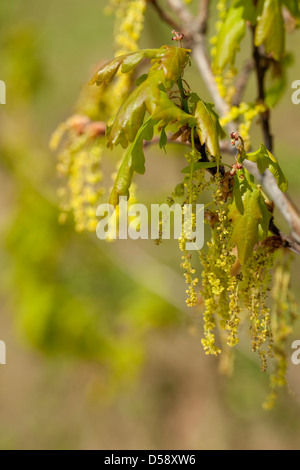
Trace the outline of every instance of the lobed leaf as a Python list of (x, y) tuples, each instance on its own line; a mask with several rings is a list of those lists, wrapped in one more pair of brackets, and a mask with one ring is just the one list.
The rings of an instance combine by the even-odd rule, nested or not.
[(108, 145), (111, 149), (118, 144), (127, 149), (128, 143), (133, 142), (139, 130), (143, 123), (146, 112), (147, 111), (150, 115), (159, 125), (159, 127), (166, 127), (167, 125), (177, 123), (179, 128), (187, 124), (196, 126), (196, 119), (191, 115), (186, 113), (172, 102), (168, 96), (162, 85), (164, 80), (163, 70), (152, 70), (147, 77), (128, 97), (120, 108), (116, 116), (107, 124), (107, 133)]
[(120, 56), (104, 65), (95, 73), (90, 82), (90, 85), (96, 84), (99, 85), (104, 84), (108, 85), (120, 70), (124, 73), (128, 73), (134, 70), (143, 59), (150, 59), (155, 62), (155, 68), (163, 70), (165, 82), (169, 82), (169, 89), (181, 77), (183, 70), (189, 62), (189, 50), (172, 46), (164, 46), (159, 49), (147, 49), (134, 52)]
[(134, 52), (120, 56), (102, 66), (93, 76), (90, 82), (90, 85), (96, 84), (99, 85), (104, 84), (108, 85), (113, 79), (119, 70), (122, 65), (121, 71), (124, 73), (127, 73), (135, 69), (137, 66), (144, 58), (149, 59), (158, 59), (164, 55), (165, 51), (161, 49), (145, 49), (145, 50)]
[(293, 54), (286, 54), (279, 64), (278, 62), (274, 62), (266, 77), (266, 92), (265, 103), (268, 108), (273, 108), (280, 100), (284, 94), (288, 82), (287, 75), (287, 68), (293, 64)]
[(216, 71), (221, 72), (225, 69), (227, 65), (234, 65), (236, 53), (240, 50), (240, 44), (246, 33), (246, 21), (250, 21), (254, 26), (256, 22), (256, 9), (252, 1), (246, 0), (236, 0), (228, 10), (226, 18), (218, 35), (218, 38), (216, 46), (216, 54), (214, 60), (213, 66)]
[(237, 206), (235, 197), (232, 204), (231, 204), (228, 217), (232, 220), (233, 228), (231, 242), (237, 246), (239, 259), (241, 264), (245, 264), (252, 254), (254, 247), (259, 241), (259, 228), (261, 227), (263, 231), (263, 238), (267, 237), (271, 215), (259, 190), (248, 187), (241, 197), (242, 206)]
[(160, 66), (163, 70), (164, 73), (164, 77), (167, 82), (174, 83), (181, 77), (184, 69), (190, 60), (189, 55), (190, 50), (184, 49), (179, 47), (169, 46), (163, 46), (162, 48), (165, 52), (163, 56), (159, 59)]
[(168, 140), (167, 134), (166, 133), (165, 128), (164, 126), (161, 130), (161, 132), (159, 144), (160, 149), (164, 149), (165, 153), (166, 151), (166, 147)]
[[(198, 97), (194, 113), (197, 123), (197, 130), (202, 146), (205, 142), (210, 153), (210, 154), (218, 160), (220, 159), (220, 152), (219, 137), (223, 131), (219, 123), (218, 117), (213, 108), (215, 106), (210, 103), (206, 103), (199, 98)], [(196, 100), (195, 96), (193, 99)]]
[(165, 127), (168, 125), (176, 123), (179, 128), (187, 124), (191, 126), (196, 126), (197, 122), (194, 116), (190, 115), (174, 104), (174, 103), (168, 96), (166, 92), (160, 91), (159, 101), (157, 101), (157, 105), (152, 117), (159, 125), (159, 127)]
[(259, 150), (255, 152), (247, 154), (246, 158), (251, 161), (257, 163), (257, 167), (262, 175), (267, 169), (272, 173), (276, 180), (279, 188), (282, 192), (286, 192), (288, 188), (288, 182), (283, 172), (282, 171), (278, 162), (274, 156), (268, 150), (264, 144), (262, 144)]
[(151, 141), (153, 137), (155, 122), (150, 117), (140, 129), (137, 134), (134, 141), (129, 148), (126, 153), (117, 175), (110, 197), (109, 203), (116, 207), (119, 203), (119, 198), (123, 196), (129, 197), (129, 189), (131, 185), (134, 172), (141, 174), (145, 174), (145, 158), (143, 148), (143, 140)]
[(107, 125), (107, 132), (108, 146), (111, 148), (119, 144), (124, 148), (127, 148), (129, 142), (133, 142), (137, 134), (143, 123), (144, 118), (147, 110), (151, 116), (152, 115), (160, 98), (161, 91), (158, 87), (164, 77), (162, 71), (158, 71), (155, 73), (150, 74), (127, 98), (120, 108), (117, 114)]
[(285, 46), (285, 30), (284, 21), (282, 13), (282, 5), (281, 0), (264, 0), (261, 4), (261, 14), (258, 18), (258, 22), (255, 33), (255, 45), (258, 47), (264, 44), (265, 48), (267, 54), (273, 54), (274, 59), (278, 61), (282, 58)]

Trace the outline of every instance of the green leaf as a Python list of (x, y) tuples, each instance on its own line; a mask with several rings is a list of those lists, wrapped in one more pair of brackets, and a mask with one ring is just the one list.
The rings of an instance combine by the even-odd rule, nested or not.
[(263, 44), (265, 45), (266, 54), (273, 54), (274, 59), (278, 61), (281, 59), (285, 48), (285, 30), (284, 21), (282, 13), (282, 8), (281, 0), (264, 0), (261, 4), (262, 9), (261, 14), (258, 18), (258, 22), (255, 33), (255, 44), (257, 47)]
[(161, 130), (161, 134), (159, 143), (159, 147), (165, 151), (166, 153), (166, 147), (168, 140), (166, 132), (164, 126)]
[(281, 169), (279, 164), (275, 157), (270, 153), (264, 144), (262, 144), (259, 150), (255, 152), (247, 154), (246, 158), (251, 161), (257, 163), (257, 167), (262, 175), (267, 169), (272, 173), (276, 180), (279, 188), (282, 192), (286, 192), (288, 188), (288, 182), (284, 174)]
[(143, 121), (147, 110), (151, 116), (153, 114), (162, 93), (158, 87), (163, 79), (163, 71), (156, 71), (156, 73), (149, 74), (148, 78), (141, 83), (127, 98), (120, 108), (117, 114), (107, 125), (107, 132), (108, 146), (111, 148), (119, 144), (124, 148), (127, 148), (129, 142), (133, 142), (143, 123)]
[(160, 67), (163, 69), (165, 80), (169, 82), (174, 83), (181, 77), (184, 69), (190, 60), (189, 55), (190, 50), (184, 49), (179, 47), (169, 46), (163, 46), (162, 48), (165, 52), (161, 58), (159, 62), (160, 62)]
[(183, 126), (187, 124), (194, 127), (197, 123), (195, 117), (187, 113), (177, 106), (175, 104), (168, 96), (166, 92), (160, 91), (160, 94), (155, 111), (152, 115), (152, 118), (157, 121), (160, 127), (165, 127), (171, 124), (178, 124), (178, 129)]
[(251, 23), (251, 25), (255, 26), (257, 22), (257, 9), (255, 5), (256, 1), (242, 0), (236, 0), (234, 4), (232, 5), (235, 5), (235, 8), (243, 8), (243, 18), (247, 21)]
[(236, 175), (234, 177), (233, 200), (234, 203), (240, 214), (244, 214), (244, 211), (243, 196), (246, 192), (248, 188), (247, 189), (247, 185), (244, 183), (248, 183), (244, 180), (240, 181), (239, 177), (242, 173), (244, 178), (244, 171), (242, 170), (243, 171), (238, 171)]
[(239, 259), (241, 264), (245, 264), (252, 254), (255, 246), (259, 241), (259, 228), (261, 227), (263, 231), (263, 238), (267, 237), (271, 215), (259, 190), (248, 188), (242, 196), (242, 204), (243, 208), (242, 212), (236, 204), (236, 200), (231, 204), (228, 217), (233, 222), (233, 231), (231, 241), (233, 244), (237, 245)]
[(249, 17), (250, 13), (245, 14), (245, 7), (252, 2), (239, 0), (234, 2), (232, 6), (228, 10), (226, 18), (218, 35), (218, 38), (216, 46), (216, 54), (214, 58), (213, 67), (216, 71), (221, 72), (224, 70), (227, 65), (234, 65), (236, 53), (240, 50), (240, 44), (246, 33), (246, 22), (245, 15)]
[(145, 56), (145, 54), (143, 51), (139, 51), (134, 54), (130, 55), (128, 55), (123, 59), (122, 63), (122, 67), (121, 69), (122, 73), (128, 73), (135, 69), (140, 62), (142, 61)]
[(119, 170), (112, 190), (109, 202), (115, 207), (119, 204), (119, 198), (122, 196), (129, 197), (129, 189), (131, 185), (134, 172), (141, 174), (145, 174), (145, 158), (143, 148), (143, 140), (152, 141), (155, 123), (150, 117), (143, 125), (138, 132), (134, 141), (127, 151)]
[(293, 54), (285, 54), (284, 58), (282, 59), (280, 63), (274, 61), (266, 77), (266, 92), (265, 103), (268, 108), (273, 108), (280, 100), (284, 94), (288, 82), (287, 77), (287, 68), (293, 64)]
[[(193, 170), (196, 171), (202, 169), (208, 169), (217, 167), (217, 162), (195, 162), (193, 165)], [(189, 174), (191, 170), (191, 165), (189, 165), (182, 170), (181, 173), (185, 174)]]
[(286, 74), (282, 72), (282, 74), (277, 76), (272, 82), (270, 86), (266, 91), (265, 103), (267, 107), (271, 109), (275, 107), (278, 103), (284, 94), (286, 88), (287, 82)]
[(132, 71), (141, 61), (144, 58), (152, 59), (153, 64), (148, 75), (143, 75), (137, 82), (137, 88), (129, 95), (120, 108), (116, 116), (111, 119), (107, 125), (107, 133), (108, 147), (112, 148), (119, 144), (124, 148), (127, 148), (128, 144), (134, 141), (138, 131), (143, 123), (147, 111), (160, 125), (160, 127), (165, 127), (171, 123), (177, 123), (181, 126), (191, 123), (191, 125), (196, 125), (196, 120), (190, 115), (182, 111), (180, 107), (175, 105), (168, 97), (166, 91), (172, 88), (173, 84), (181, 77), (184, 68), (189, 61), (189, 50), (184, 49), (172, 46), (164, 46), (159, 49), (148, 49), (124, 55), (114, 60), (100, 68), (93, 77), (90, 83), (99, 85), (103, 83), (109, 84), (120, 69), (124, 73)]
[(166, 82), (169, 82), (169, 89), (181, 76), (184, 68), (189, 62), (189, 50), (172, 46), (164, 46), (159, 49), (147, 49), (123, 55), (104, 65), (95, 73), (90, 82), (90, 85), (96, 84), (99, 85), (104, 84), (108, 85), (113, 79), (120, 69), (124, 73), (128, 73), (134, 70), (143, 59), (150, 59), (155, 62), (152, 68), (161, 69), (163, 70), (164, 77)]
[(108, 85), (113, 79), (117, 73), (121, 66), (122, 66), (121, 72), (127, 73), (133, 70), (144, 58), (151, 59), (159, 59), (164, 55), (165, 51), (162, 49), (147, 49), (135, 52), (120, 56), (99, 68), (90, 81), (90, 85), (96, 84), (99, 85), (104, 84)]
[(141, 83), (127, 98), (120, 108), (116, 116), (107, 124), (107, 131), (108, 147), (112, 148), (118, 144), (127, 149), (128, 143), (133, 142), (142, 124), (147, 110), (153, 120), (158, 123), (160, 127), (165, 127), (170, 124), (176, 123), (179, 128), (187, 124), (196, 125), (196, 118), (186, 113), (172, 102), (165, 91), (161, 87), (164, 78), (162, 70), (155, 70), (149, 72), (148, 78)]
[(144, 74), (142, 75), (136, 80), (135, 85), (138, 86), (142, 84), (148, 77), (148, 74)]
[(197, 130), (202, 146), (205, 142), (210, 153), (210, 154), (218, 160), (220, 159), (220, 153), (219, 136), (221, 127), (219, 123), (218, 117), (213, 108), (214, 105), (210, 103), (206, 103), (200, 99), (199, 100), (196, 105), (195, 112), (195, 117), (197, 121)]

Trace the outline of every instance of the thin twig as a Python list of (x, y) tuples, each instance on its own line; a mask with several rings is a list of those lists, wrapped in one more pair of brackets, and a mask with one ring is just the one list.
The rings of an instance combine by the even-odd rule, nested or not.
[(249, 60), (244, 66), (242, 70), (235, 83), (236, 93), (232, 101), (233, 106), (238, 106), (241, 102), (252, 71), (253, 71), (254, 67), (254, 62), (253, 60)]
[(208, 27), (208, 23), (210, 8), (210, 0), (200, 0), (199, 9), (199, 13), (197, 18), (196, 21), (200, 34), (205, 35), (207, 32)]
[(300, 255), (300, 247), (299, 243), (292, 239), (288, 237), (282, 232), (280, 232), (281, 236), (282, 239), (284, 243), (284, 247), (287, 248), (297, 254)]
[[(270, 60), (262, 55), (260, 53), (260, 49), (254, 45), (253, 45), (253, 57), (255, 65), (256, 75), (257, 79), (258, 95), (258, 99), (261, 103), (265, 104), (265, 80), (266, 74), (270, 64)], [(265, 144), (268, 149), (273, 153), (273, 137), (271, 133), (270, 122), (270, 112), (268, 108), (264, 113), (261, 114), (261, 120)], [(254, 28), (253, 30), (253, 37), (254, 35)], [(254, 44), (254, 37), (253, 39), (253, 44)]]
[[(180, 31), (184, 33), (189, 47), (191, 47), (193, 56), (197, 66), (201, 74), (205, 84), (213, 99), (217, 110), (223, 116), (227, 114), (229, 110), (229, 107), (225, 100), (220, 96), (213, 72), (212, 73), (211, 64), (206, 50), (205, 41), (205, 34), (200, 33), (195, 21), (195, 18), (187, 7), (183, 3), (181, 0), (168, 0), (168, 4), (171, 10), (175, 12), (181, 21), (181, 27)], [(234, 123), (228, 123), (228, 129), (230, 133), (236, 130)]]
[[(300, 213), (299, 211), (291, 200), (288, 195), (282, 193), (275, 183), (274, 185), (272, 181), (273, 176), (269, 172), (265, 172), (261, 177), (260, 175), (261, 184), (264, 185), (274, 201), (277, 207), (283, 215), (291, 228), (292, 232), (292, 237), (300, 244)], [(265, 81), (266, 73), (270, 65), (270, 59), (260, 53), (260, 49), (253, 45), (253, 58), (254, 58), (258, 89), (258, 99), (265, 104)], [(271, 132), (270, 119), (270, 111), (266, 110), (261, 116), (261, 120), (265, 146), (272, 152), (274, 151), (273, 147), (273, 137)], [(293, 240), (292, 245), (296, 244)]]
[(180, 27), (177, 23), (165, 10), (161, 8), (157, 1), (158, 0), (147, 0), (149, 4), (150, 2), (154, 8), (157, 12), (160, 18), (166, 23), (173, 29), (177, 31), (181, 30), (180, 29)]

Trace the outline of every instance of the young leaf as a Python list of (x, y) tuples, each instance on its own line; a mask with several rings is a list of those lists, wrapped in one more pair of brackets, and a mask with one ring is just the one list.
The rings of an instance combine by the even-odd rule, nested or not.
[(265, 45), (265, 49), (267, 54), (273, 53), (274, 60), (281, 61), (285, 46), (285, 30), (284, 21), (282, 13), (282, 8), (281, 0), (264, 0), (261, 14), (258, 18), (258, 22), (255, 33), (255, 44), (257, 47), (263, 44)]
[(213, 109), (213, 105), (210, 103), (206, 103), (200, 99), (199, 100), (196, 105), (195, 112), (195, 117), (197, 121), (197, 130), (202, 146), (205, 142), (209, 151), (211, 155), (215, 157), (216, 159), (220, 159), (220, 155), (219, 136), (221, 128), (218, 119), (217, 115)]
[(107, 124), (107, 133), (108, 145), (111, 149), (118, 144), (127, 149), (128, 143), (133, 142), (143, 122), (146, 111), (150, 114), (153, 120), (157, 121), (160, 127), (165, 127), (172, 123), (177, 123), (179, 128), (187, 124), (196, 125), (196, 120), (193, 116), (186, 113), (173, 103), (169, 98), (166, 92), (162, 90), (160, 86), (164, 79), (163, 70), (153, 70), (149, 72), (148, 78), (141, 83), (127, 98), (120, 108), (116, 116)]
[(168, 138), (164, 126), (161, 130), (160, 140), (159, 143), (159, 147), (165, 151), (166, 153), (166, 147), (168, 140)]
[(251, 161), (257, 163), (257, 167), (262, 175), (267, 169), (272, 173), (276, 180), (279, 188), (282, 192), (286, 192), (288, 188), (288, 182), (280, 167), (278, 162), (274, 156), (270, 153), (264, 144), (262, 144), (259, 150), (255, 152), (247, 154), (246, 158)]
[(104, 65), (95, 73), (90, 82), (90, 85), (96, 84), (99, 85), (104, 84), (108, 85), (113, 79), (121, 67), (122, 73), (128, 73), (135, 69), (140, 62), (144, 59), (150, 59), (155, 61), (155, 66), (163, 70), (165, 81), (170, 83), (170, 87), (181, 77), (183, 70), (189, 61), (189, 50), (172, 46), (164, 46), (159, 49), (147, 49), (123, 55)]
[(148, 74), (144, 74), (140, 76), (135, 82), (135, 86), (139, 86), (140, 85), (148, 78)]
[(274, 61), (266, 77), (266, 92), (265, 103), (268, 108), (273, 108), (280, 100), (284, 94), (288, 82), (287, 75), (287, 68), (293, 64), (293, 54), (285, 54), (284, 58), (282, 59), (280, 63)]
[(160, 91), (160, 95), (157, 104), (156, 108), (152, 116), (153, 119), (159, 123), (159, 127), (165, 127), (170, 124), (177, 123), (179, 128), (187, 124), (191, 126), (196, 125), (196, 121), (195, 117), (187, 113), (177, 106), (174, 103), (168, 96), (166, 92)]
[(267, 90), (266, 88), (266, 92), (265, 103), (267, 107), (272, 109), (276, 106), (284, 94), (286, 88), (287, 82), (286, 72), (283, 72), (280, 74), (272, 80), (271, 84)]
[(143, 125), (138, 132), (134, 141), (129, 148), (126, 153), (117, 175), (109, 201), (115, 208), (119, 203), (119, 198), (123, 196), (129, 197), (129, 188), (130, 188), (134, 172), (141, 174), (145, 174), (145, 158), (143, 150), (143, 140), (152, 141), (155, 123), (150, 117)]
[(232, 6), (229, 9), (224, 23), (218, 35), (218, 40), (216, 46), (216, 53), (213, 66), (216, 71), (221, 72), (224, 70), (227, 65), (234, 65), (236, 53), (239, 51), (241, 42), (245, 35), (246, 31), (246, 19), (249, 20), (255, 24), (256, 16), (256, 10), (252, 1), (246, 0), (238, 0), (233, 2)]
[(172, 46), (163, 46), (162, 48), (165, 52), (163, 56), (161, 57), (160, 62), (160, 66), (163, 70), (165, 79), (168, 82), (175, 83), (182, 75), (183, 70), (189, 62), (189, 54), (190, 50)]
[(236, 7), (234, 8), (243, 8), (243, 17), (245, 21), (249, 22), (253, 26), (255, 26), (257, 22), (257, 9), (255, 5), (257, 1), (241, 0), (235, 0), (234, 4), (232, 5)]
[(242, 200), (243, 212), (237, 207), (235, 199), (232, 204), (231, 204), (228, 217), (233, 221), (233, 231), (231, 241), (233, 244), (237, 245), (239, 259), (241, 264), (245, 264), (252, 254), (254, 247), (259, 241), (259, 225), (262, 229), (264, 238), (267, 236), (271, 215), (267, 208), (264, 200), (259, 190), (248, 188), (242, 196)]
[(150, 115), (152, 115), (159, 100), (161, 92), (158, 87), (164, 77), (162, 71), (156, 71), (156, 73), (149, 74), (148, 78), (141, 83), (127, 98), (120, 108), (117, 114), (107, 125), (107, 132), (108, 146), (111, 148), (119, 144), (124, 148), (127, 148), (129, 142), (133, 142), (143, 123), (146, 111), (148, 111)]
[(99, 85), (104, 84), (108, 85), (113, 79), (122, 65), (122, 72), (127, 73), (131, 71), (141, 62), (143, 58), (152, 59), (157, 59), (163, 56), (165, 52), (163, 49), (146, 49), (144, 50), (135, 52), (120, 56), (115, 59), (104, 65), (95, 73), (90, 82), (90, 85), (96, 84)]

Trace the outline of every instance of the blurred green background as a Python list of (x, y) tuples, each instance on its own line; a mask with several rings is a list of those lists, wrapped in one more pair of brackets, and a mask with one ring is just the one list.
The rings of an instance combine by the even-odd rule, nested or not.
[[(56, 158), (48, 149), (49, 138), (56, 125), (71, 115), (82, 85), (88, 81), (96, 64), (113, 55), (113, 18), (104, 15), (105, 0), (72, 0), (40, 2), (36, 0), (0, 0), (0, 78), (7, 84), (7, 104), (0, 107), (0, 232), (1, 284), (0, 337), (7, 345), (7, 366), (0, 366), (0, 449), (300, 449), (300, 367), (290, 365), (289, 382), (295, 397), (283, 394), (276, 409), (268, 413), (263, 411), (261, 405), (268, 391), (268, 378), (261, 374), (257, 360), (249, 351), (249, 343), (241, 344), (237, 350), (235, 374), (232, 379), (223, 379), (218, 373), (218, 365), (215, 359), (205, 357), (201, 344), (201, 325), (196, 314), (185, 308), (185, 286), (180, 267), (180, 253), (175, 242), (166, 242), (157, 248), (152, 241), (104, 243), (97, 240), (96, 235), (76, 234), (72, 223), (58, 225)], [(273, 115), (273, 131), (276, 138), (276, 153), (290, 182), (290, 192), (300, 204), (299, 147), (300, 108), (291, 104), (291, 82), (300, 78), (300, 61), (297, 56), (300, 32), (289, 37), (288, 48), (294, 55), (295, 62), (288, 72), (288, 85), (283, 98)], [(143, 180), (137, 177), (139, 201), (164, 201), (180, 180), (183, 157), (179, 149), (165, 155), (152, 148), (147, 163), (147, 173)], [(169, 29), (161, 24), (149, 8), (141, 46), (153, 47), (170, 42)], [(195, 69), (188, 72), (189, 82), (204, 99), (209, 98)], [(300, 261), (295, 259), (293, 281), (295, 293), (299, 296)], [(246, 93), (255, 100), (254, 79)], [(300, 336), (299, 320), (291, 342)], [(252, 137), (259, 143), (259, 132), (255, 130)]]

